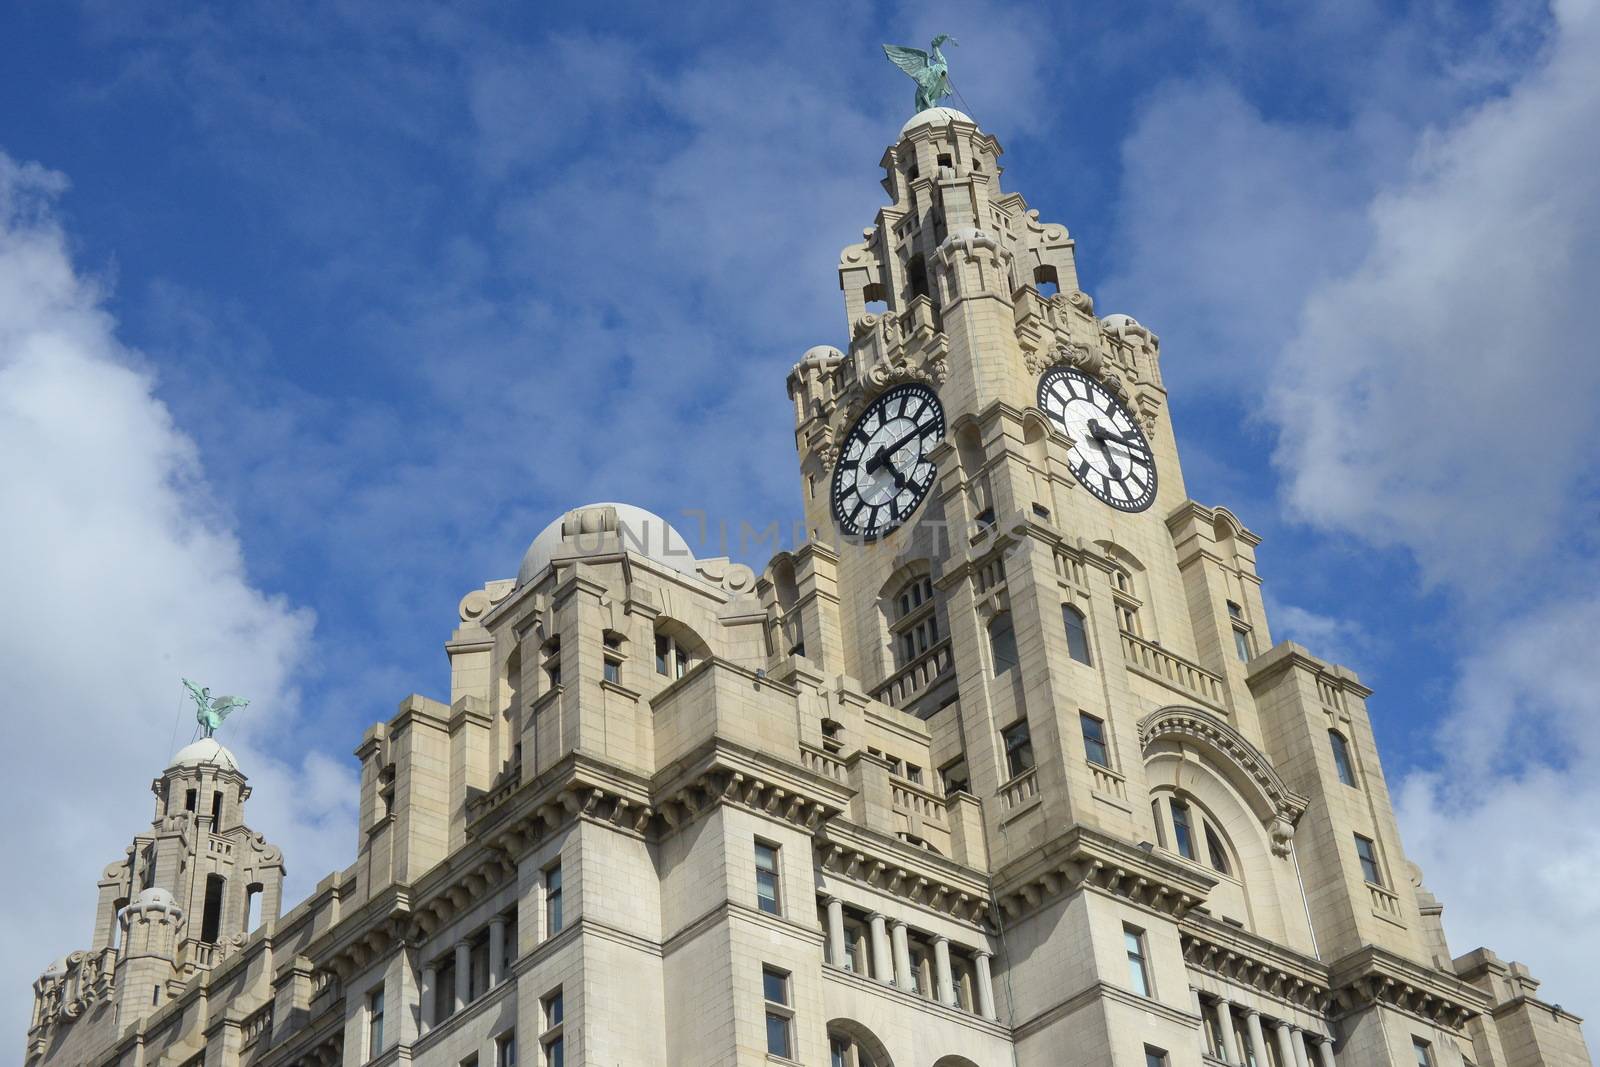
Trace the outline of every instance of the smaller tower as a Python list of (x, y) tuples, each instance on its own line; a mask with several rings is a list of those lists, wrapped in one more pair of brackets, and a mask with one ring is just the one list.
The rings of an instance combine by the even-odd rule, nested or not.
[(279, 914), (284, 870), (282, 852), (244, 824), (244, 806), (251, 789), (233, 754), (210, 736), (182, 748), (151, 786), (157, 802), (149, 829), (136, 835), (122, 858), (106, 867), (99, 883), (99, 899), (90, 950), (69, 953), (48, 968), (35, 984), (35, 1003), (28, 1043), (28, 1060), (44, 1054), (74, 1063), (79, 1050), (91, 1047), (157, 1010), (176, 990), (200, 972), (210, 970), (243, 946), (256, 926), (274, 921)]
[(168, 890), (153, 886), (142, 891), (119, 915), (123, 946), (116, 967), (114, 980), (118, 1018), (130, 1020), (147, 1014), (162, 1002), (166, 985), (174, 975), (177, 950), (185, 920), (185, 913)]

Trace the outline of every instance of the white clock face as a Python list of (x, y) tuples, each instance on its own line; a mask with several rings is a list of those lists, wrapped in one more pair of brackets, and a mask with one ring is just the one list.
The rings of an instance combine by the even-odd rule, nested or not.
[(1100, 383), (1073, 368), (1059, 367), (1047, 371), (1039, 383), (1038, 404), (1054, 424), (1075, 442), (1069, 459), (1077, 480), (1100, 500), (1121, 511), (1138, 512), (1147, 509), (1154, 501), (1156, 486), (1155, 462), (1148, 441), (1127, 408)]
[(903, 524), (926, 495), (935, 477), (935, 465), (927, 456), (945, 437), (945, 422), (941, 405), (932, 390), (918, 383), (896, 387), (878, 397), (858, 419), (845, 438), (833, 473), (831, 501), (835, 520), (845, 534), (872, 540)]

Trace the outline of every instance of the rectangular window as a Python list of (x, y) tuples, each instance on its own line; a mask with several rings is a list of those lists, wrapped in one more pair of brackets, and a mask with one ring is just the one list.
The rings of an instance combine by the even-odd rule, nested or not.
[(384, 1049), (384, 989), (380, 986), (368, 996), (368, 1058), (374, 1058)]
[(849, 1041), (843, 1038), (833, 1037), (830, 1040), (830, 1067), (853, 1067), (850, 1063), (851, 1050)]
[(1173, 798), (1169, 805), (1178, 854), (1193, 861), (1196, 857), (1190, 810), (1186, 802)]
[(942, 788), (947, 796), (960, 792), (970, 792), (970, 779), (966, 761), (962, 756), (944, 765), (939, 771)]
[(658, 674), (669, 675), (669, 669), (671, 646), (669, 639), (663, 635), (657, 635), (655, 639), (655, 667)]
[(787, 1059), (793, 1059), (792, 1023), (793, 1013), (789, 1006), (789, 973), (766, 966), (763, 970), (763, 992), (766, 1010), (767, 1051), (769, 1055)]
[(517, 1053), (516, 1036), (514, 1031), (508, 1031), (497, 1038), (495, 1044), (495, 1061), (496, 1067), (517, 1067)]
[(452, 953), (446, 953), (437, 967), (435, 980), (436, 984), (433, 993), (434, 1020), (435, 1024), (445, 1021), (456, 1010), (455, 997), (455, 969)]
[(1336, 731), (1330, 730), (1329, 737), (1338, 777), (1342, 784), (1353, 787), (1356, 785), (1352, 762), (1350, 756), (1348, 744), (1344, 736)]
[(1089, 762), (1109, 769), (1111, 765), (1105, 734), (1105, 725), (1103, 721), (1086, 713), (1079, 713), (1086, 757)]
[(563, 927), (563, 897), (561, 864), (556, 863), (544, 871), (546, 938), (551, 937), (560, 932)]
[(757, 894), (759, 910), (772, 914), (780, 914), (779, 862), (779, 846), (757, 840), (755, 844)]
[(1356, 848), (1365, 880), (1372, 884), (1380, 886), (1384, 885), (1379, 868), (1374, 842), (1358, 834), (1355, 837)]
[(1413, 1037), (1413, 1048), (1418, 1067), (1435, 1067), (1431, 1051), (1430, 1043), (1420, 1038)]
[(564, 1067), (564, 1008), (562, 990), (558, 989), (542, 1000), (543, 1025), (540, 1041), (544, 1067)]
[(1145, 935), (1143, 931), (1131, 926), (1124, 925), (1124, 937), (1129, 967), (1130, 986), (1137, 994), (1147, 997), (1152, 995), (1152, 988), (1147, 959)]
[(1148, 1045), (1144, 1047), (1146, 1067), (1168, 1067), (1169, 1061), (1166, 1051)]
[(1014, 627), (1009, 612), (996, 617), (989, 626), (991, 645), (993, 674), (997, 677), (1016, 667), (1019, 661)]
[(604, 659), (603, 668), (603, 677), (605, 681), (614, 684), (620, 684), (621, 662), (608, 657)]
[(1034, 764), (1034, 756), (1031, 743), (1031, 737), (1027, 721), (1024, 719), (1008, 727), (1002, 732), (1002, 736), (1009, 774), (1013, 778), (1032, 768)]
[(1236, 650), (1239, 659), (1243, 662), (1248, 662), (1252, 657), (1249, 635), (1245, 630), (1235, 627), (1233, 631)]

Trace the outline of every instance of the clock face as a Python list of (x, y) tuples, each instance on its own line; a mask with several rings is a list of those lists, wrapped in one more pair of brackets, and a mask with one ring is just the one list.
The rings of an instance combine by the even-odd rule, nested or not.
[(1073, 471), (1080, 483), (1096, 497), (1120, 511), (1137, 512), (1147, 509), (1154, 501), (1156, 486), (1155, 462), (1148, 441), (1130, 412), (1105, 386), (1075, 369), (1059, 367), (1047, 371), (1039, 383), (1038, 404), (1054, 424), (1075, 442), (1069, 457)]
[(889, 532), (907, 519), (927, 493), (935, 477), (935, 466), (927, 455), (945, 437), (945, 421), (941, 405), (931, 388), (918, 384), (908, 384), (891, 389), (874, 400), (850, 430), (843, 443), (833, 472), (831, 498), (834, 517), (842, 532), (870, 540)]

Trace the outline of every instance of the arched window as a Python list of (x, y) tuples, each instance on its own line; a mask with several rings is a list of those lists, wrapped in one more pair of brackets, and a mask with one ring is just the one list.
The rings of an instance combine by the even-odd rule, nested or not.
[[(1167, 826), (1172, 834), (1170, 849), (1184, 858), (1197, 863), (1205, 863), (1220, 873), (1232, 875), (1233, 869), (1225, 839), (1214, 820), (1186, 797), (1167, 792), (1153, 800), (1153, 806), (1159, 843), (1165, 848), (1169, 846), (1167, 838)], [(1163, 819), (1163, 807), (1167, 818)]]
[(827, 1027), (829, 1046), (829, 1067), (894, 1067), (885, 1047), (876, 1036), (859, 1023), (846, 1019), (837, 1019), (830, 1022)]
[(1069, 653), (1074, 660), (1084, 664), (1091, 664), (1091, 660), (1084, 614), (1072, 605), (1063, 605), (1062, 612)]
[(1343, 735), (1336, 731), (1330, 729), (1329, 737), (1339, 780), (1345, 785), (1353, 787), (1357, 784), (1355, 778), (1354, 770), (1347, 742)]
[(692, 662), (705, 658), (709, 654), (709, 650), (696, 634), (687, 626), (668, 618), (658, 618), (654, 635), (654, 665), (655, 673), (670, 680), (680, 679), (686, 674)]
[(1142, 605), (1137, 595), (1136, 585), (1132, 576), (1124, 567), (1116, 566), (1113, 571), (1114, 594), (1113, 598), (1119, 626), (1122, 630), (1134, 636), (1143, 636), (1139, 618), (1139, 611)]
[(924, 574), (909, 579), (890, 596), (886, 608), (889, 617), (896, 669), (905, 667), (939, 644), (942, 637), (931, 576)]
[(995, 617), (988, 626), (991, 647), (993, 671), (996, 678), (1018, 665), (1018, 653), (1013, 623), (1009, 612), (1003, 612)]

